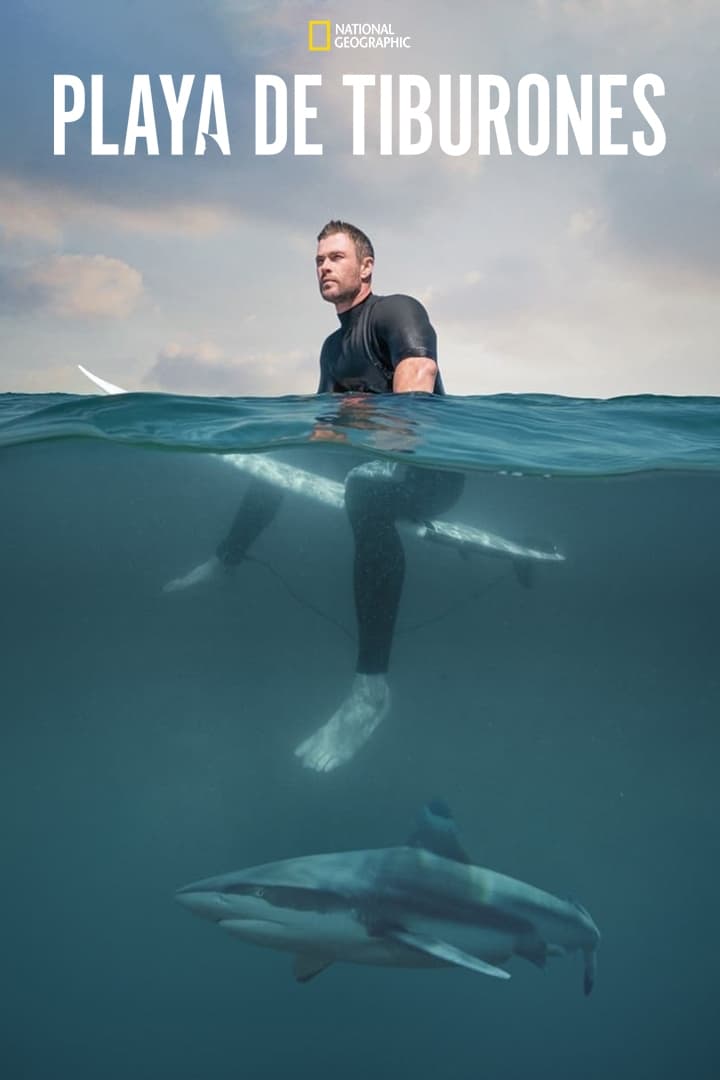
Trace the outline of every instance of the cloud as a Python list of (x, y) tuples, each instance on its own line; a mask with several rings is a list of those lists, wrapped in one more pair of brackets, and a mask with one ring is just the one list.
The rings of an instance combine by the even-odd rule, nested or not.
[(648, 393), (684, 395), (718, 393), (716, 350), (718, 322), (715, 312), (717, 287), (713, 276), (689, 275), (684, 267), (657, 267), (656, 274), (643, 273), (642, 264), (609, 252), (600, 260), (580, 251), (574, 260), (548, 263), (546, 279), (528, 283), (527, 291), (504, 290), (507, 303), (494, 306), (491, 282), (479, 283), (475, 303), (467, 286), (459, 298), (440, 297), (432, 313), (442, 327), (442, 363), (447, 389), (453, 393), (540, 392), (593, 397)]
[(59, 317), (70, 319), (101, 318), (123, 318), (131, 313), (142, 293), (142, 276), (138, 271), (121, 260), (104, 256), (61, 255), (49, 258), (37, 263), (26, 271), (23, 278), (23, 286), (28, 295), (34, 295), (37, 306)]
[(281, 385), (283, 394), (306, 394), (317, 377), (317, 359), (297, 350), (280, 353), (258, 353), (240, 358), (229, 356), (212, 343), (200, 343), (193, 346), (169, 345), (160, 351), (154, 364), (142, 380), (148, 388), (179, 394), (236, 396), (273, 396)]
[(61, 239), (61, 232), (57, 207), (50, 201), (32, 194), (23, 186), (0, 178), (0, 224), (4, 241), (15, 241), (22, 238), (40, 241), (46, 244), (55, 244)]
[(118, 231), (168, 235), (203, 236), (218, 233), (237, 217), (232, 211), (220, 205), (179, 199), (170, 199), (162, 202), (133, 205), (124, 205), (116, 199), (107, 203), (94, 195), (71, 191), (61, 185), (35, 182), (20, 182), (9, 176), (0, 176), (0, 221), (5, 241), (31, 240), (50, 245), (61, 243), (65, 232), (80, 227), (93, 227)]
[[(412, 35), (412, 51), (307, 53), (307, 18), (341, 15), (331, 4), (286, 0), (272, 6), (228, 0), (200, 9), (184, 0), (176, 17), (168, 0), (159, 0), (146, 26), (136, 5), (115, 6), (111, 19), (90, 19), (80, 3), (63, 4), (62, 18), (47, 2), (33, 1), (35, 35), (27, 44), (50, 71), (70, 49), (67, 70), (87, 70), (87, 63), (72, 63), (73, 52), (93, 58), (93, 68), (106, 73), (105, 104), (108, 135), (115, 138), (127, 119), (129, 83), (133, 71), (203, 71), (209, 55), (223, 76), (233, 151), (233, 157), (108, 159), (87, 157), (86, 121), (66, 159), (48, 158), (47, 85), (36, 77), (27, 88), (34, 115), (6, 150), (17, 175), (51, 178), (53, 182), (33, 221), (20, 212), (17, 227), (51, 233), (76, 214), (71, 202), (90, 205), (112, 228), (206, 233), (221, 229), (231, 215), (275, 222), (281, 202), (283, 226), (294, 229), (337, 213), (384, 229), (401, 220), (409, 230), (429, 214), (464, 213), (467, 225), (479, 203), (504, 205), (506, 177), (520, 174), (524, 188), (538, 188), (539, 202), (552, 202), (561, 184), (576, 183), (572, 159), (550, 163), (515, 156), (512, 160), (483, 159), (475, 153), (447, 159), (435, 149), (420, 158), (379, 157), (370, 119), (367, 157), (359, 161), (350, 151), (350, 95), (340, 85), (342, 71), (415, 71), (424, 72), (435, 87), (436, 72), (498, 72), (513, 80), (524, 71), (587, 71), (658, 70), (669, 87), (662, 111), (672, 120), (668, 152), (658, 162), (592, 161), (593, 185), (604, 189), (611, 206), (607, 226), (652, 256), (663, 243), (662, 230), (652, 229), (658, 214), (679, 220), (670, 244), (685, 246), (690, 256), (712, 257), (706, 228), (696, 226), (714, 211), (718, 183), (694, 180), (686, 162), (707, 143), (708, 117), (692, 105), (698, 85), (705, 101), (713, 100), (715, 62), (709, 46), (717, 23), (712, 0), (689, 0), (681, 15), (674, 0), (583, 0), (520, 0), (512, 6), (491, 0), (482, 7), (460, 0), (450, 17), (424, 3), (397, 0), (390, 19), (396, 31)], [(323, 74), (319, 119), (310, 125), (327, 147), (323, 158), (296, 158), (289, 150), (276, 158), (256, 158), (252, 151), (253, 75), (260, 70), (288, 75), (310, 69)], [(371, 0), (363, 8), (363, 21), (388, 21), (387, 6)], [(46, 205), (59, 194), (64, 208), (60, 223)], [(683, 152), (671, 159), (680, 135), (685, 141)], [(43, 119), (36, 116), (42, 91)], [(95, 194), (102, 187), (107, 204)]]
[[(325, 2), (230, 0), (199, 6), (192, 0), (157, 0), (150, 18), (139, 4), (114, 5), (111, 16), (91, 14), (85, 0), (67, 0), (62, 9), (46, 0), (27, 0), (0, 39), (0, 90), (16, 102), (0, 152), (0, 237), (6, 239), (0, 270), (0, 302), (19, 319), (9, 327), (25, 358), (30, 335), (39, 367), (59, 343), (88, 362), (103, 354), (111, 376), (120, 359), (138, 386), (143, 370), (163, 389), (226, 393), (306, 392), (315, 385), (317, 348), (333, 316), (318, 307), (310, 269), (314, 234), (330, 216), (354, 220), (372, 236), (378, 253), (375, 283), (379, 293), (404, 292), (424, 297), (439, 334), (448, 387), (466, 392), (534, 388), (599, 394), (693, 386), (718, 393), (716, 291), (720, 260), (714, 227), (720, 178), (716, 81), (717, 3), (706, 0), (534, 0), (459, 1), (449, 13), (426, 0), (368, 1), (361, 14)], [(669, 138), (660, 157), (483, 156), (445, 157), (436, 148), (421, 157), (379, 156), (376, 132), (377, 89), (368, 95), (367, 156), (351, 155), (350, 98), (339, 82), (347, 71), (382, 73), (422, 72), (435, 90), (439, 73), (497, 73), (514, 85), (523, 72), (566, 73), (574, 83), (581, 73), (656, 71), (665, 81), (667, 95), (656, 102)], [(125, 127), (132, 72), (222, 72), (233, 157), (169, 158), (165, 123), (161, 159), (89, 157), (89, 115), (71, 129), (66, 158), (51, 157), (51, 72), (104, 72), (106, 136), (115, 142)], [(73, 252), (104, 252), (141, 272), (153, 301), (107, 336), (103, 323), (22, 318), (23, 311), (73, 310), (57, 279), (62, 271), (44, 256), (66, 257)], [(322, 72), (324, 85), (309, 97), (321, 109), (308, 134), (326, 144), (323, 157), (254, 157), (252, 134), (254, 73)], [(392, 22), (395, 32), (412, 35), (412, 51), (307, 53), (307, 19), (321, 18)], [(628, 87), (619, 137), (639, 119)], [(186, 148), (196, 126), (197, 105), (186, 126)], [(43, 256), (39, 279), (27, 270)]]
[(582, 237), (605, 230), (606, 226), (601, 214), (597, 208), (591, 206), (578, 209), (571, 212), (567, 226), (568, 235), (572, 238)]

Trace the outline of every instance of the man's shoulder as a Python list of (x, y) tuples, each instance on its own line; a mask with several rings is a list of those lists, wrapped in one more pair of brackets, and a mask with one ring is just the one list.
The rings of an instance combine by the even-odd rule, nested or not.
[(427, 317), (426, 310), (420, 301), (409, 295), (405, 294), (373, 295), (374, 302), (373, 309), (373, 314), (383, 317), (398, 318), (408, 318)]
[(372, 296), (377, 305), (391, 306), (396, 304), (402, 306), (406, 304), (413, 306), (424, 306), (416, 298), (407, 294), (396, 293), (384, 295), (372, 294)]

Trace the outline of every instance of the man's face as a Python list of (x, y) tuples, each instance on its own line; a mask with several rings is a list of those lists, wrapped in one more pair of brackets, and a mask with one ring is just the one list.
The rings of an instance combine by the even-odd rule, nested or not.
[(316, 269), (321, 296), (326, 300), (335, 304), (338, 310), (345, 310), (351, 306), (360, 292), (370, 283), (373, 261), (369, 256), (359, 261), (354, 242), (346, 233), (335, 233), (319, 241), (316, 256)]

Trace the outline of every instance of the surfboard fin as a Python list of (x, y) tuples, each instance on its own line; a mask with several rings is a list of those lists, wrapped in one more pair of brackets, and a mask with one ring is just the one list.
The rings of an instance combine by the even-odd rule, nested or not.
[(515, 559), (512, 562), (512, 568), (515, 575), (516, 579), (523, 588), (530, 588), (534, 585), (535, 577), (532, 566), (528, 561)]
[(584, 959), (584, 972), (583, 985), (584, 993), (587, 997), (592, 991), (594, 986), (597, 970), (597, 957), (596, 948), (585, 950)]

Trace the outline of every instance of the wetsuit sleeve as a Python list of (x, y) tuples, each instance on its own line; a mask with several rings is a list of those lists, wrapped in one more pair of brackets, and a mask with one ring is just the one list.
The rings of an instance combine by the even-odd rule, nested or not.
[(405, 295), (391, 295), (383, 298), (377, 303), (373, 312), (375, 316), (375, 332), (385, 345), (385, 350), (394, 370), (401, 361), (409, 357), (424, 357), (437, 361), (437, 337), (423, 305), (413, 298)]
[(327, 371), (323, 369), (322, 364), (321, 363), (320, 372), (320, 377), (318, 387), (316, 392), (319, 394), (334, 392), (335, 390), (335, 385), (334, 381)]
[(331, 344), (335, 335), (331, 335), (324, 343), (321, 351), (320, 360), (320, 375), (317, 394), (336, 392), (338, 388), (330, 369)]

